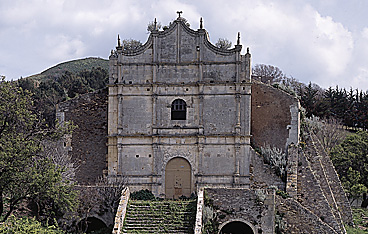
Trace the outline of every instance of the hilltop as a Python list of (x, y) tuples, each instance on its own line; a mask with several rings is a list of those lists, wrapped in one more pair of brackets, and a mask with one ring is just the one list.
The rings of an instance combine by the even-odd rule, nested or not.
[(50, 126), (53, 126), (55, 118), (55, 109), (58, 103), (62, 102), (71, 98), (106, 87), (108, 76), (108, 67), (109, 61), (101, 58), (85, 58), (64, 62), (47, 69), (39, 74), (17, 80), (17, 84), (24, 89), (29, 91), (32, 93), (37, 111), (40, 113)]
[(61, 76), (66, 72), (74, 73), (75, 74), (88, 70), (92, 70), (92, 68), (96, 68), (100, 67), (103, 69), (108, 70), (109, 62), (109, 60), (101, 58), (90, 57), (88, 58), (79, 59), (63, 62), (52, 67), (47, 69), (39, 74), (34, 75), (27, 77), (36, 81), (41, 82), (51, 78), (57, 78)]

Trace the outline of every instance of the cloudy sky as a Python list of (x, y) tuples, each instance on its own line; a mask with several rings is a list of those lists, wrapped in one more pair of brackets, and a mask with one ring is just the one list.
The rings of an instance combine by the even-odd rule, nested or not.
[(202, 1), (168, 0), (6, 0), (0, 0), (0, 75), (4, 75), (9, 79), (16, 79), (38, 73), (61, 62), (86, 57), (96, 57), (107, 58), (110, 52), (116, 45), (116, 39), (118, 32), (122, 38), (132, 38), (145, 42), (148, 36), (146, 29), (147, 24), (155, 18), (164, 26), (177, 17), (176, 11), (181, 10), (193, 29), (199, 28), (199, 18), (203, 17), (204, 25), (210, 36), (210, 40), (214, 43), (220, 38), (226, 38), (236, 43), (237, 32), (241, 32), (241, 42), (243, 48), (250, 47), (254, 64), (260, 63), (278, 66), (287, 74), (305, 83), (311, 81), (323, 87), (337, 86), (357, 89), (368, 90), (368, 0), (281, 0), (277, 1), (261, 0), (206, 0)]

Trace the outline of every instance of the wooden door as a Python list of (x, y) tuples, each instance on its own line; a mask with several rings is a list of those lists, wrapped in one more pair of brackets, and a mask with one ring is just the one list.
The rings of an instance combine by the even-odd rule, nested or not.
[(191, 196), (191, 167), (189, 163), (186, 159), (182, 158), (174, 158), (169, 161), (166, 166), (165, 179), (165, 192), (166, 198), (172, 198), (176, 199), (183, 195), (187, 197)]

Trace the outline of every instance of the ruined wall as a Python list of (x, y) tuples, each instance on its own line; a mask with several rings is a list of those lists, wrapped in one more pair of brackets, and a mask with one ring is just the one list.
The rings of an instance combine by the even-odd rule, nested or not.
[(299, 130), (300, 126), (299, 121), (299, 103), (297, 99), (283, 91), (262, 83), (253, 83), (252, 88), (251, 124), (252, 142), (254, 146), (259, 147), (266, 145), (274, 146), (280, 149), (285, 149), (286, 145), (291, 143), (298, 144)]
[(271, 189), (258, 190), (240, 189), (223, 188), (213, 189), (206, 188), (204, 192), (205, 194), (205, 205), (209, 203), (212, 205), (216, 215), (219, 228), (230, 221), (242, 221), (252, 228), (254, 233), (273, 234), (274, 230), (275, 195), (275, 191)]
[(282, 224), (279, 226), (283, 226), (281, 233), (293, 233), (297, 234), (301, 233), (318, 234), (338, 234), (335, 230), (325, 223), (308, 209), (299, 204), (298, 202), (291, 198), (285, 199), (279, 196), (276, 196), (276, 212), (277, 216), (276, 218), (276, 222)]
[(323, 148), (321, 144), (317, 139), (313, 132), (311, 138), (315, 143), (315, 147), (320, 157), (321, 163), (323, 166), (324, 174), (330, 186), (332, 193), (334, 197), (334, 201), (337, 205), (338, 209), (342, 215), (341, 216), (342, 221), (347, 224), (352, 224), (353, 218), (350, 204), (345, 193), (340, 180), (332, 162), (329, 156)]
[(305, 143), (301, 146), (291, 146), (288, 150), (288, 181), (286, 190), (293, 199), (297, 200), (300, 205), (309, 210), (323, 222), (338, 233), (346, 233), (344, 224), (351, 224), (352, 220), (351, 208), (347, 200), (339, 179), (329, 157), (318, 140), (315, 138), (313, 133), (305, 129)]
[(106, 160), (107, 148), (106, 144), (107, 126), (107, 89), (103, 89), (92, 93), (85, 94), (65, 102), (59, 104), (57, 110), (57, 116), (63, 116), (65, 121), (71, 121), (78, 127), (73, 131), (71, 145), (71, 150), (72, 158), (79, 166), (76, 173), (77, 181), (82, 184), (87, 183), (93, 183), (98, 177), (103, 175), (103, 172), (106, 168)]
[(337, 231), (340, 229), (339, 224), (336, 220), (335, 216), (321, 187), (320, 182), (316, 177), (310, 166), (311, 163), (306, 159), (305, 153), (310, 154), (314, 152), (304, 152), (300, 151), (298, 161), (298, 170), (297, 195), (296, 199), (300, 202), (300, 204), (312, 211), (317, 216), (327, 224), (333, 228)]
[(269, 165), (264, 163), (263, 158), (263, 157), (252, 149), (251, 152), (251, 183), (252, 181), (251, 187), (254, 189), (264, 188), (268, 188), (270, 186), (276, 186), (280, 190), (284, 190), (285, 188), (285, 182), (282, 181), (281, 178), (276, 175), (274, 169)]

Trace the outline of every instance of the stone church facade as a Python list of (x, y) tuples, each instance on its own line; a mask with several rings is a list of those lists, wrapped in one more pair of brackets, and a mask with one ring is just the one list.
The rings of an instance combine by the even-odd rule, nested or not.
[(248, 49), (247, 54), (241, 55), (242, 46), (238, 42), (233, 49), (219, 49), (209, 42), (208, 34), (202, 26), (195, 31), (186, 26), (185, 21), (179, 17), (164, 31), (153, 30), (144, 46), (134, 51), (126, 50), (119, 44), (110, 57), (110, 76), (108, 90), (108, 176), (125, 176), (132, 190), (148, 188), (157, 196), (176, 197), (189, 196), (201, 186), (249, 188), (250, 143), (251, 101), (251, 56)]

